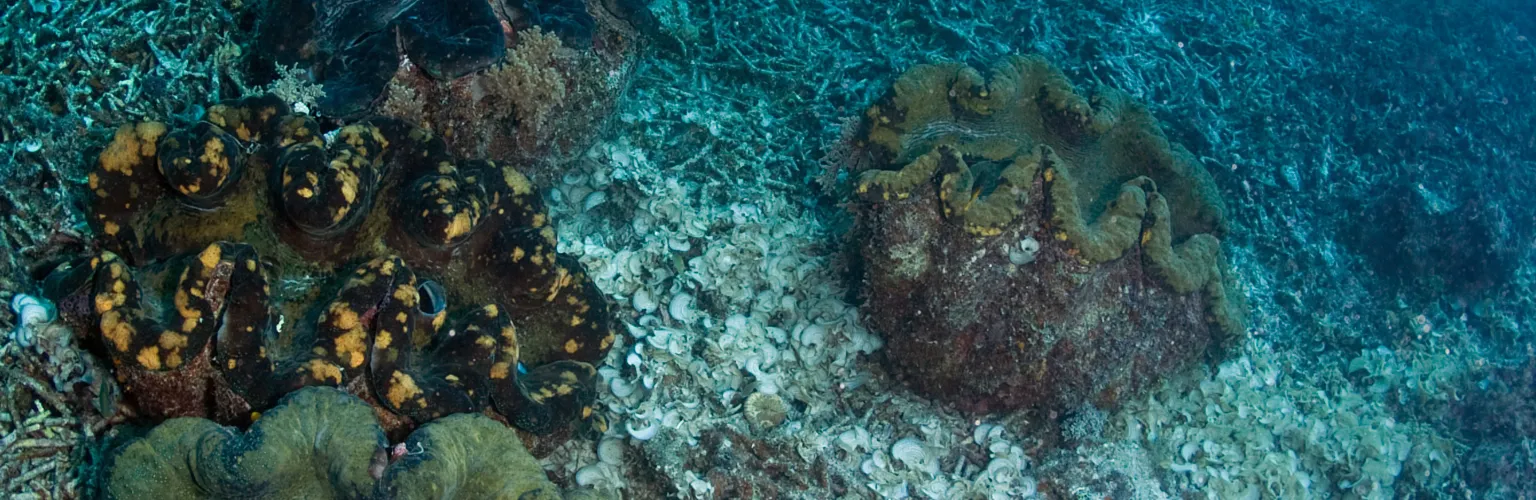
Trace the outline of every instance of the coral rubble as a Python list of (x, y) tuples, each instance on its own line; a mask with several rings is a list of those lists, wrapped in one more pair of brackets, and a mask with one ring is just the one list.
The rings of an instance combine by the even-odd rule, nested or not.
[(615, 339), (607, 303), (578, 263), (555, 252), (556, 234), (527, 178), (511, 167), (447, 156), (443, 142), (422, 129), (393, 119), (371, 118), (327, 133), (308, 116), (283, 114), (286, 104), (264, 95), (211, 107), (205, 120), (178, 130), (154, 121), (122, 126), (90, 175), (91, 221), (104, 251), (60, 264), (44, 285), (61, 305), (61, 316), (105, 352), (139, 415), (156, 418), (206, 416), (225, 424), (251, 421), (285, 393), (309, 385), (339, 386), (376, 404), (393, 433), (447, 414), (493, 408), (516, 426), (543, 435), (579, 420), (603, 427), (590, 405), (595, 397), (593, 366)]
[(859, 253), (863, 256), (865, 309), (876, 329), (887, 335), (889, 366), (922, 392), (950, 400), (969, 410), (984, 411), (1043, 405), (1066, 409), (1088, 402), (1111, 403), (1119, 392), (1140, 388), (1243, 330), (1240, 308), (1228, 295), (1219, 239), (1226, 231), (1222, 202), (1208, 174), (1180, 147), (1166, 140), (1146, 109), (1108, 88), (1088, 97), (1076, 93), (1064, 76), (1039, 57), (1009, 57), (996, 64), (989, 77), (962, 63), (922, 65), (907, 71), (866, 114), (856, 145), (871, 167), (856, 179)]
[[(1163, 484), (1173, 490), (1203, 490), (1221, 498), (1403, 498), (1410, 492), (1450, 491), (1458, 446), (1426, 423), (1400, 419), (1387, 403), (1371, 398), (1388, 391), (1379, 389), (1328, 388), (1296, 376), (1291, 363), (1276, 356), (1271, 345), (1262, 340), (1251, 340), (1230, 359), (1203, 373), (1186, 373), (1124, 406), (1116, 426), (1127, 441), (1139, 443), (1142, 451), (1163, 468)], [(1374, 350), (1351, 364), (1382, 379), (1393, 370), (1418, 371), (1407, 363), (1390, 362)], [(1437, 376), (1420, 376), (1418, 387), (1429, 393)], [(1447, 365), (1424, 364), (1439, 370)]]

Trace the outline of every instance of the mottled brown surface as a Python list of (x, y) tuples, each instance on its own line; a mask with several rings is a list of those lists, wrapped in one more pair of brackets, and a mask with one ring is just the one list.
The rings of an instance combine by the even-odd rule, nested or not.
[[(1201, 356), (1219, 330), (1207, 323), (1205, 302), (1198, 292), (1179, 296), (1149, 273), (1137, 246), (1120, 258), (1097, 265), (1084, 265), (1067, 243), (1057, 239), (1049, 227), (1042, 179), (1034, 179), (1022, 216), (996, 237), (975, 237), (940, 216), (936, 191), (919, 189), (910, 199), (886, 202), (865, 202), (858, 207), (860, 233), (855, 236), (867, 270), (862, 284), (869, 324), (886, 337), (886, 356), (893, 372), (923, 394), (951, 402), (965, 411), (984, 412), (1043, 406), (1068, 408), (1087, 403), (1112, 403), (1121, 393), (1141, 387), (1165, 373)], [(1033, 263), (1017, 266), (1010, 263), (1007, 249), (1030, 235), (1041, 244)]]
[[(547, 31), (540, 34), (516, 21), (505, 24), (508, 58), (492, 68), (445, 82), (431, 77), (415, 64), (402, 64), (389, 86), (382, 104), (382, 113), (423, 124), (444, 137), (455, 155), (516, 162), (538, 180), (589, 148), (635, 71), (641, 41), (633, 25), (593, 0), (588, 9), (596, 21), (592, 40), (560, 40), (557, 48), (540, 44), (540, 38), (555, 36)], [(540, 115), (540, 120), (527, 119), (530, 114)], [(539, 106), (537, 113), (525, 108)]]

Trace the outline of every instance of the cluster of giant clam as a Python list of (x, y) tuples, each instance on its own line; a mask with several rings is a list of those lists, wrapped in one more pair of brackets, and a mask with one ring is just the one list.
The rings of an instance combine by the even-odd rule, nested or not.
[(395, 119), (374, 117), (326, 131), (311, 116), (287, 114), (288, 104), (266, 95), (212, 106), (203, 121), (178, 130), (154, 121), (121, 126), (89, 176), (90, 218), (100, 251), (59, 265), (44, 282), (67, 321), (106, 354), (136, 414), (154, 419), (197, 415), (233, 425), (252, 421), (284, 395), (306, 386), (337, 386), (371, 403), (388, 430), (400, 432), (445, 415), (491, 409), (510, 423), (538, 435), (580, 421), (599, 428), (604, 424), (592, 407), (595, 395), (593, 362), (602, 357), (615, 339), (608, 305), (578, 262), (555, 253), (556, 235), (531, 184), (517, 169), (487, 161), (453, 159), (440, 139), (423, 129)]

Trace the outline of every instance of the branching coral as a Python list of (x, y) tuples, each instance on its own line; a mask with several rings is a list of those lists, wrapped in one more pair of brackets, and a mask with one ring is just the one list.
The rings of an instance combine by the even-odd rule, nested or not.
[(570, 60), (574, 55), (562, 55), (562, 52), (570, 52), (553, 33), (546, 33), (536, 27), (520, 34), (521, 41), (502, 64), (488, 74), (485, 83), (488, 91), (505, 101), (492, 112), (499, 120), (515, 115), (519, 128), (529, 133), (544, 125), (554, 108), (564, 105), (567, 93), (564, 77), (558, 69), (563, 60)]
[(1243, 330), (1240, 309), (1230, 297), (1218, 238), (1226, 231), (1221, 200), (1208, 174), (1182, 148), (1166, 140), (1147, 111), (1118, 92), (1105, 89), (1088, 98), (1076, 92), (1062, 74), (1038, 57), (1007, 57), (995, 65), (988, 77), (961, 63), (921, 65), (905, 73), (866, 114), (854, 146), (870, 169), (857, 173), (859, 232), (865, 267), (865, 293), (873, 323), (888, 336), (893, 366), (920, 389), (980, 410), (1050, 403), (1068, 409), (1140, 386)]
[(489, 69), (445, 83), (416, 67), (414, 60), (400, 66), (381, 107), (393, 116), (413, 121), (451, 139), (448, 144), (455, 154), (512, 161), (531, 166), (561, 165), (583, 152), (595, 136), (594, 131), (602, 125), (633, 72), (637, 48), (635, 34), (624, 21), (609, 16), (598, 16), (596, 38), (581, 44), (537, 25), (518, 30), (507, 35), (507, 53)]
[(589, 405), (595, 397), (591, 362), (600, 359), (614, 340), (606, 299), (586, 277), (581, 265), (555, 253), (555, 234), (529, 181), (515, 169), (483, 161), (460, 161), (446, 154), (442, 142), (422, 129), (393, 119), (375, 118), (341, 127), (322, 140), (322, 126), (307, 116), (282, 114), (285, 104), (268, 96), (215, 105), (203, 122), (176, 130), (154, 121), (121, 127), (90, 176), (92, 224), (105, 251), (61, 265), (45, 284), (76, 328), (100, 343), (141, 415), (153, 417), (209, 416), (222, 422), (244, 422), (285, 393), (307, 385), (340, 386), (378, 404), (392, 419), (392, 431), (445, 415), (491, 406), (518, 427), (546, 434), (578, 419), (602, 424)]
[(569, 0), (518, 2), (466, 2), (439, 0), (360, 2), (351, 0), (291, 1), (273, 2), (263, 18), (257, 68), (298, 66), (325, 90), (315, 111), (329, 116), (361, 116), (373, 109), (416, 123), (443, 136), (454, 154), (540, 165), (559, 165), (585, 149), (629, 81), (641, 41), (633, 23), (644, 21), (643, 10), (628, 0)]

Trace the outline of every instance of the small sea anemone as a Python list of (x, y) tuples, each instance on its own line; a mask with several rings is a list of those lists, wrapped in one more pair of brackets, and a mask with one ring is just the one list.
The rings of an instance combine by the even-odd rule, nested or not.
[(784, 421), (789, 410), (787, 404), (779, 395), (760, 392), (755, 392), (746, 399), (744, 411), (749, 422), (756, 430), (768, 430), (776, 427)]

